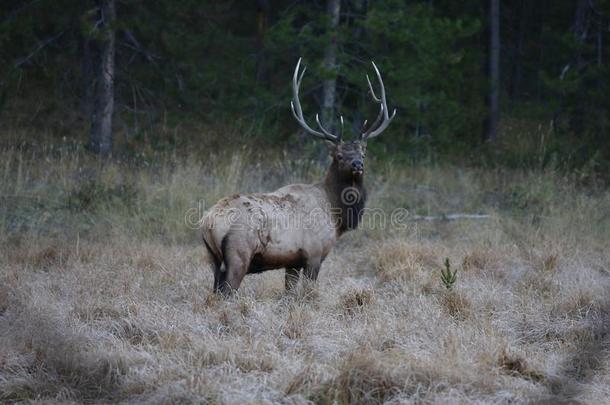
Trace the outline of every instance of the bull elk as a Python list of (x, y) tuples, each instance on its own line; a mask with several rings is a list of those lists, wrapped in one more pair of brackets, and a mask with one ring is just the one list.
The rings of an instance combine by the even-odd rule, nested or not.
[(363, 183), (366, 142), (382, 133), (395, 116), (396, 110), (389, 115), (382, 77), (376, 65), (372, 63), (379, 82), (379, 98), (375, 92), (367, 74), (367, 80), (371, 97), (380, 106), (376, 120), (367, 128), (365, 120), (359, 139), (343, 143), (342, 132), (334, 134), (325, 128), (316, 113), (316, 121), (320, 130), (312, 129), (306, 122), (299, 99), (299, 89), (306, 69), (301, 70), (301, 59), (298, 60), (292, 80), (293, 99), (291, 103), (293, 115), (306, 132), (315, 137), (326, 141), (332, 161), (324, 180), (315, 184), (290, 184), (270, 193), (239, 195), (223, 198), (206, 213), (202, 220), (203, 240), (212, 262), (214, 273), (214, 291), (228, 294), (238, 289), (245, 275), (273, 269), (285, 268), (285, 286), (288, 291), (297, 283), (302, 269), (305, 278), (316, 281), (322, 263), (339, 237), (346, 231), (356, 228), (362, 216), (366, 198), (366, 191)]

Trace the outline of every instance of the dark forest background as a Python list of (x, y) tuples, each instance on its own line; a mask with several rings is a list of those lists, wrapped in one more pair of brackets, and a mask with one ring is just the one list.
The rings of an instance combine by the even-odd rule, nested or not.
[(85, 145), (92, 153), (137, 158), (162, 150), (197, 151), (204, 153), (248, 144), (260, 148), (315, 148), (300, 131), (290, 112), (290, 82), (295, 63), (301, 55), (308, 68), (301, 93), (310, 123), (318, 110), (332, 127), (339, 112), (346, 118), (346, 132), (357, 133), (365, 119), (374, 118), (377, 109), (368, 96), (365, 74), (374, 74), (369, 61), (375, 60), (383, 75), (390, 105), (399, 114), (385, 134), (371, 143), (377, 158), (412, 161), (454, 161), (471, 164), (561, 168), (585, 179), (607, 179), (610, 168), (610, 82), (610, 2), (606, 0), (464, 1), (435, 0), (219, 1), (195, 0), (3, 0), (0, 10), (0, 114), (3, 146), (34, 147), (47, 144)]

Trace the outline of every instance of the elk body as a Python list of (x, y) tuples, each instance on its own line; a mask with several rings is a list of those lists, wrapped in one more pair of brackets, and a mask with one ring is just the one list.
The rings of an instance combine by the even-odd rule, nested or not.
[(206, 213), (202, 220), (203, 241), (212, 263), (214, 272), (214, 291), (226, 294), (238, 289), (246, 274), (284, 268), (286, 289), (290, 290), (298, 281), (301, 269), (307, 279), (315, 281), (323, 262), (340, 236), (345, 232), (357, 227), (362, 215), (366, 199), (364, 184), (364, 161), (367, 141), (383, 132), (395, 115), (396, 111), (389, 115), (383, 82), (379, 71), (373, 62), (380, 87), (378, 98), (367, 75), (371, 97), (379, 106), (379, 113), (374, 123), (360, 134), (359, 139), (343, 143), (340, 133), (336, 135), (325, 129), (316, 114), (316, 121), (320, 130), (314, 130), (305, 121), (299, 99), (299, 89), (305, 69), (300, 73), (300, 59), (293, 75), (293, 99), (291, 103), (293, 114), (301, 126), (312, 136), (326, 141), (332, 161), (324, 180), (315, 184), (296, 184), (288, 185), (270, 193), (239, 195), (223, 198)]

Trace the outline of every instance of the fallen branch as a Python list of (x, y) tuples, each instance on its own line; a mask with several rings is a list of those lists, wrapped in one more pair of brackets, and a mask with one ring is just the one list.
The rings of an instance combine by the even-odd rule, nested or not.
[(424, 216), (416, 215), (409, 217), (413, 221), (447, 221), (465, 219), (476, 219), (474, 220), (483, 219), (487, 219), (491, 218), (491, 215), (485, 214), (469, 214), (457, 213), (455, 214), (445, 214), (437, 216)]

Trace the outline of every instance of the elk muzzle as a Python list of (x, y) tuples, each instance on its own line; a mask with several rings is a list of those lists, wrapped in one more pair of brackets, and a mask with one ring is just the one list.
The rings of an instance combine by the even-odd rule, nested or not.
[(352, 169), (352, 173), (355, 175), (362, 175), (363, 173), (364, 168), (364, 164), (362, 160), (357, 159), (351, 162)]

